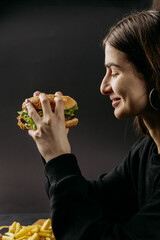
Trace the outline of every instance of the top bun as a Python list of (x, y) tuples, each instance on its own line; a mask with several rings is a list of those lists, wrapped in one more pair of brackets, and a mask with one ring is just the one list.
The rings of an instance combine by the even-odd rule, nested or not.
[[(72, 108), (77, 105), (77, 102), (72, 98), (68, 96), (62, 96), (64, 95), (60, 96), (62, 99), (64, 103), (64, 110)], [(29, 100), (33, 105), (36, 109), (41, 110), (42, 108), (39, 96), (34, 96), (30, 98), (29, 99)], [(46, 95), (49, 100), (52, 110), (56, 109), (55, 108), (55, 103), (54, 98), (57, 96), (53, 94), (46, 94)], [(28, 109), (26, 107), (26, 102), (23, 102), (22, 106), (22, 110)]]

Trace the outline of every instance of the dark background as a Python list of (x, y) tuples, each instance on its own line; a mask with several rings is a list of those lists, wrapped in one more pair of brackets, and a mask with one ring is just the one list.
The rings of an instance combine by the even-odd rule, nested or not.
[(126, 121), (118, 121), (113, 114), (113, 109), (110, 102), (106, 97), (102, 96), (99, 90), (100, 84), (105, 72), (104, 65), (104, 53), (101, 46), (101, 42), (108, 29), (123, 16), (135, 9), (139, 10), (143, 9), (147, 9), (151, 7), (151, 1), (147, 0), (137, 0), (75, 1), (60, 1), (1, 1), (0, 6), (0, 100), (1, 105), (0, 116), (1, 125), (0, 136), (0, 213), (27, 213), (45, 212), (49, 211), (49, 203), (44, 188), (44, 181), (43, 166), (40, 156), (32, 139), (28, 135), (27, 131), (22, 131), (17, 125), (17, 111), (21, 109), (21, 105), (25, 98), (32, 96), (33, 92), (37, 90), (48, 93), (53, 93), (61, 89), (64, 95), (69, 95), (77, 100), (79, 107), (78, 115), (79, 121), (78, 126), (70, 129), (69, 137), (72, 147), (72, 152), (76, 154), (83, 174), (86, 178), (91, 179), (97, 178), (100, 173), (107, 172), (113, 167), (122, 161), (131, 145), (136, 139), (133, 127), (133, 119)]

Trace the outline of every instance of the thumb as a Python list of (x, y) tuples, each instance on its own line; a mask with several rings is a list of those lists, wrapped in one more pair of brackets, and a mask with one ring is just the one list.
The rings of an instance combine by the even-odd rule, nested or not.
[(36, 132), (32, 130), (28, 130), (28, 134), (33, 138), (34, 138), (34, 132)]

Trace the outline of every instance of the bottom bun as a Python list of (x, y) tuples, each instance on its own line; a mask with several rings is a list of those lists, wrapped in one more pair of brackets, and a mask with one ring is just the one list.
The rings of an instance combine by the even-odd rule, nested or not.
[[(76, 126), (78, 123), (78, 119), (77, 118), (73, 118), (73, 119), (65, 121), (65, 124), (66, 128), (73, 127), (71, 126)], [(19, 127), (23, 130), (34, 130), (32, 129), (31, 129), (30, 125), (26, 123), (25, 124), (23, 123), (22, 122), (19, 118), (18, 120), (18, 123), (17, 123)]]
[(78, 123), (78, 119), (77, 118), (73, 118), (73, 119), (65, 121), (65, 125), (67, 129), (68, 128), (72, 126), (76, 126)]

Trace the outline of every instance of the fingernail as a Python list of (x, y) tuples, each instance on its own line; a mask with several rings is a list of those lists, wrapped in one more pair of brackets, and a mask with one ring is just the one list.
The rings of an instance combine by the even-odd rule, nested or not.
[(40, 92), (39, 96), (41, 96), (45, 95), (45, 93)]
[(62, 96), (63, 95), (62, 92), (58, 91), (54, 94), (57, 96)]
[(28, 99), (26, 99), (25, 102), (28, 103), (31, 101)]
[(55, 96), (54, 100), (57, 101), (61, 100), (60, 96)]
[(41, 92), (39, 91), (35, 91), (37, 92), (34, 92), (33, 96), (39, 96)]

